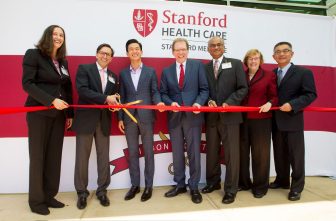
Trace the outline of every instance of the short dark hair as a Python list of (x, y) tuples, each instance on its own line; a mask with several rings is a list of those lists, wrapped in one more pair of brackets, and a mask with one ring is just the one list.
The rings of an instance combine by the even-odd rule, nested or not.
[(138, 40), (134, 39), (129, 39), (126, 43), (126, 52), (128, 52), (128, 46), (133, 43), (134, 43), (138, 44), (142, 52), (142, 45)]
[(284, 41), (281, 42), (279, 42), (274, 46), (273, 50), (275, 50), (275, 48), (281, 45), (288, 45), (292, 51), (292, 44), (288, 42)]
[(51, 56), (53, 52), (53, 46), (54, 48), (53, 39), (53, 32), (55, 28), (59, 28), (63, 31), (64, 37), (64, 41), (61, 47), (57, 50), (56, 55), (56, 59), (59, 60), (65, 59), (66, 53), (66, 41), (65, 32), (63, 28), (58, 25), (50, 25), (45, 29), (41, 38), (37, 44), (35, 45), (36, 47), (37, 48), (41, 50), (42, 54), (46, 55), (47, 56)]
[(98, 53), (103, 47), (107, 47), (111, 49), (112, 53), (111, 55), (113, 58), (114, 54), (114, 51), (112, 47), (108, 44), (106, 43), (102, 43), (104, 44), (100, 44), (97, 48), (96, 53)]

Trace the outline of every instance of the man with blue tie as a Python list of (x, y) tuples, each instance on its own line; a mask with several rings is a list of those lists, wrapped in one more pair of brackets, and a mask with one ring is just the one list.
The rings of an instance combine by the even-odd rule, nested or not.
[[(120, 110), (118, 114), (119, 122), (118, 126), (120, 131), (125, 134), (129, 152), (128, 161), (130, 177), (132, 186), (125, 196), (124, 200), (129, 200), (134, 198), (136, 194), (140, 192), (140, 179), (139, 156), (139, 134), (141, 138), (144, 151), (145, 163), (144, 175), (145, 179), (145, 188), (141, 198), (142, 202), (149, 200), (152, 196), (152, 192), (154, 172), (154, 158), (153, 145), (154, 141), (153, 134), (153, 127), (155, 119), (155, 114), (153, 110), (137, 109), (129, 109), (129, 111), (135, 118), (137, 122), (134, 122), (124, 111)], [(121, 71), (120, 76), (120, 97), (121, 103), (125, 103), (142, 100), (142, 105), (150, 105), (154, 104), (159, 105), (164, 105), (161, 99), (158, 89), (158, 82), (155, 70), (152, 68), (144, 65), (141, 59), (142, 53), (142, 44), (135, 39), (131, 39), (126, 42), (126, 51), (131, 63), (128, 67)]]
[[(288, 200), (295, 201), (300, 199), (304, 187), (305, 179), (305, 168), (304, 151), (305, 147), (304, 142), (304, 126), (303, 109), (312, 103), (317, 97), (313, 74), (311, 70), (292, 64), (291, 59), (295, 53), (292, 50), (292, 45), (288, 42), (279, 42), (274, 47), (274, 52), (273, 57), (279, 66), (273, 72), (277, 74), (278, 84), (278, 94), (280, 110), (275, 112), (273, 116), (273, 126), (272, 133), (274, 156), (274, 161), (276, 173), (276, 178), (274, 182), (270, 183), (270, 188), (275, 189), (279, 188), (290, 189), (288, 196)], [(292, 170), (292, 180), (290, 184), (290, 167)]]
[[(167, 197), (174, 197), (181, 193), (186, 192), (185, 175), (185, 168), (184, 145), (186, 142), (186, 150), (188, 158), (190, 170), (190, 177), (188, 181), (192, 202), (197, 203), (202, 203), (202, 197), (198, 189), (198, 184), (200, 180), (201, 167), (200, 160), (200, 152), (201, 132), (203, 120), (203, 114), (198, 112), (180, 112), (178, 110), (168, 113), (168, 125), (170, 138), (172, 146), (174, 174), (174, 180), (177, 184), (164, 195)], [(205, 104), (209, 96), (209, 92), (204, 65), (200, 61), (188, 59), (189, 48), (189, 44), (187, 40), (182, 38), (176, 38), (172, 44), (172, 52), (176, 60), (173, 64), (163, 70), (161, 78), (161, 84), (160, 91), (163, 102), (167, 105), (176, 107), (185, 106), (190, 106), (199, 107)]]

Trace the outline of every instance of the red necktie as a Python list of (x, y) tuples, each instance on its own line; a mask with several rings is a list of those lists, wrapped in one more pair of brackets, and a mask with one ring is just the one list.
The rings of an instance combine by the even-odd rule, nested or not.
[(179, 82), (178, 83), (181, 90), (183, 88), (184, 78), (184, 71), (183, 64), (180, 64), (180, 71)]

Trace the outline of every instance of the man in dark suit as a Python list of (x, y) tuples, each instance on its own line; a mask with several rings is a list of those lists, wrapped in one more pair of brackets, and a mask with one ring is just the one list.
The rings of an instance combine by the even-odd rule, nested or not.
[[(287, 198), (292, 201), (299, 200), (304, 187), (305, 173), (304, 148), (304, 128), (303, 109), (313, 102), (317, 97), (313, 74), (309, 69), (294, 65), (291, 61), (293, 55), (292, 46), (289, 42), (279, 42), (274, 47), (274, 52), (273, 57), (279, 65), (274, 71), (277, 75), (278, 89), (278, 93), (280, 110), (275, 112), (273, 116), (274, 123), (272, 137), (273, 141), (275, 170), (277, 175), (275, 181), (270, 184), (270, 188), (274, 189), (279, 188), (283, 188), (287, 189), (290, 187), (290, 191)], [(292, 181), (290, 185), (290, 167), (292, 167)]]
[[(206, 113), (206, 142), (207, 146), (206, 165), (206, 178), (207, 184), (202, 190), (203, 193), (209, 193), (220, 188), (221, 176), (220, 154), (221, 142), (224, 147), (224, 151), (226, 170), (224, 188), (225, 193), (222, 202), (226, 204), (234, 202), (236, 194), (238, 190), (239, 172), (239, 126), (242, 121), (242, 113)], [(219, 37), (213, 37), (208, 42), (208, 50), (213, 59), (206, 66), (210, 92), (208, 104), (211, 108), (219, 105), (226, 107), (232, 105), (240, 105), (242, 101), (248, 92), (248, 88), (246, 79), (241, 60), (224, 57), (224, 40)]]
[[(168, 113), (168, 125), (173, 154), (174, 180), (177, 184), (164, 195), (167, 197), (173, 197), (181, 193), (186, 192), (185, 175), (185, 168), (184, 145), (186, 141), (186, 148), (190, 169), (190, 176), (188, 183), (190, 190), (191, 198), (194, 203), (202, 203), (202, 197), (198, 189), (198, 185), (200, 178), (201, 167), (200, 162), (200, 153), (201, 127), (203, 120), (203, 114), (196, 112), (181, 112), (176, 111)], [(172, 52), (177, 61), (170, 66), (164, 69), (161, 78), (161, 85), (160, 90), (163, 102), (167, 105), (178, 107), (181, 106), (192, 106), (199, 107), (207, 101), (209, 93), (207, 81), (204, 66), (200, 61), (192, 60), (188, 59), (189, 45), (187, 40), (182, 38), (176, 38), (172, 44)]]
[[(134, 198), (136, 194), (140, 192), (140, 179), (139, 156), (139, 135), (141, 135), (145, 158), (145, 189), (141, 197), (141, 201), (146, 201), (151, 198), (152, 192), (154, 171), (153, 132), (153, 126), (155, 118), (155, 114), (153, 110), (137, 109), (129, 109), (129, 111), (135, 118), (137, 122), (132, 121), (132, 119), (122, 111), (119, 111), (118, 117), (119, 119), (119, 128), (121, 132), (126, 134), (126, 139), (129, 153), (128, 160), (129, 170), (132, 186), (125, 196), (124, 200), (129, 200)], [(120, 76), (120, 91), (121, 103), (126, 103), (141, 100), (143, 105), (152, 105), (150, 104), (164, 105), (161, 99), (158, 89), (157, 77), (154, 69), (143, 64), (141, 60), (142, 52), (142, 44), (135, 39), (129, 39), (126, 44), (126, 52), (131, 62), (130, 66), (121, 71)]]
[[(111, 112), (107, 109), (80, 108), (76, 111), (73, 128), (77, 132), (76, 139), (76, 157), (74, 181), (78, 197), (77, 208), (84, 209), (87, 204), (87, 198), (89, 194), (87, 189), (88, 181), (88, 166), (92, 145), (93, 139), (95, 139), (96, 150), (97, 154), (98, 180), (98, 187), (96, 193), (101, 205), (105, 206), (109, 206), (110, 202), (107, 196), (107, 188), (110, 183), (109, 150), (109, 141), (111, 125)], [(102, 44), (98, 46), (96, 53), (96, 63), (81, 65), (78, 68), (76, 79), (76, 87), (79, 95), (78, 104), (87, 105), (100, 104), (98, 105), (107, 104), (112, 105), (117, 104), (116, 97), (114, 94), (118, 92), (118, 83), (117, 76), (108, 69), (108, 64), (111, 62), (114, 52), (110, 45), (106, 44)]]

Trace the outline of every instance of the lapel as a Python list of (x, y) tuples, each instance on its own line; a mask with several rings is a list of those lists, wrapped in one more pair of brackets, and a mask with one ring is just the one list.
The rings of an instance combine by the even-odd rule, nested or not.
[(113, 78), (115, 82), (116, 80), (113, 76), (111, 71), (108, 69), (107, 70), (107, 75), (108, 75), (106, 87), (104, 93), (105, 94), (109, 94), (110, 89), (112, 86), (112, 82), (110, 82), (110, 78)]
[(186, 62), (184, 81), (183, 84), (183, 88), (184, 88), (186, 83), (188, 80), (188, 79), (192, 77), (191, 74), (192, 72), (193, 74), (192, 69), (193, 67), (190, 61), (189, 60), (188, 58)]
[(96, 63), (93, 63), (91, 67), (92, 69), (93, 70), (88, 73), (92, 73), (92, 76), (95, 82), (98, 89), (98, 92), (103, 93), (102, 89), (102, 85), (99, 71)]
[(133, 81), (131, 75), (130, 66), (128, 66), (125, 70), (125, 82), (128, 82), (129, 85), (131, 85), (131, 90), (132, 88), (133, 92), (136, 92), (135, 85), (134, 87)]
[[(218, 70), (218, 74), (217, 79), (219, 79), (222, 73), (223, 69), (222, 70), (222, 65), (223, 63), (227, 63), (228, 62), (227, 58), (223, 57), (222, 61), (220, 62)], [(212, 73), (214, 73), (213, 67), (212, 69)]]
[(258, 71), (256, 73), (252, 79), (250, 80), (249, 81), (248, 70), (247, 73), (247, 78), (250, 86), (254, 84), (263, 78), (264, 74), (264, 71), (259, 67)]
[[(59, 78), (60, 76), (60, 75), (53, 61), (52, 62), (52, 58), (48, 56), (48, 62), (52, 67), (55, 73)], [(62, 66), (61, 62), (59, 62), (60, 68)]]
[(140, 84), (140, 82), (144, 82), (146, 78), (147, 74), (146, 73), (146, 68), (143, 64), (142, 67), (142, 69), (140, 74), (139, 81), (137, 86), (137, 90), (138, 92), (141, 86), (141, 85), (145, 85), (144, 84)]
[[(216, 80), (214, 74), (214, 70), (213, 66), (214, 66), (213, 60), (209, 62), (207, 66), (208, 71), (207, 72), (208, 76), (209, 74), (209, 78), (211, 82), (215, 82)], [(219, 66), (221, 66), (220, 64)]]
[(288, 70), (287, 71), (285, 75), (281, 81), (279, 86), (280, 86), (291, 77), (294, 73), (295, 69), (295, 66), (292, 62), (292, 64)]
[(173, 74), (171, 75), (173, 75), (171, 79), (173, 79), (173, 84), (177, 86), (177, 88), (179, 88), (178, 83), (177, 75), (176, 70), (176, 60), (172, 66), (171, 67), (171, 71), (169, 72)]

